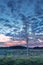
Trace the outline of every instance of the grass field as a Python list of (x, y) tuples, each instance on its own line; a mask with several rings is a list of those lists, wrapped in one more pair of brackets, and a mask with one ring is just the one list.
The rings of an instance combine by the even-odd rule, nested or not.
[(16, 58), (12, 56), (5, 56), (7, 57), (2, 57), (4, 58), (0, 57), (0, 65), (43, 65), (43, 57), (38, 57), (34, 56), (28, 57), (23, 58), (25, 57), (20, 57)]
[[(11, 55), (16, 56), (22, 56), (20, 55), (25, 56), (27, 55), (27, 50), (25, 49), (0, 49), (0, 57), (1, 55), (4, 56), (9, 55), (7, 56)], [(31, 56), (43, 56), (43, 49), (29, 49), (28, 51), (28, 55)]]
[(14, 50), (10, 49), (0, 49), (0, 65), (43, 65), (43, 49), (29, 49), (28, 53), (29, 55), (27, 57), (27, 54), (26, 49), (12, 49)]

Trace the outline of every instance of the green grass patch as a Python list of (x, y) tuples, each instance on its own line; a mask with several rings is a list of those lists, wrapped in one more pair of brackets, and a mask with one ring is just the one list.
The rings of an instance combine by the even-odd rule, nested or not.
[(43, 65), (43, 57), (37, 57), (39, 56), (35, 57), (36, 56), (32, 57), (20, 57), (16, 58), (11, 56), (6, 56), (8, 57), (2, 57), (4, 58), (0, 57), (0, 65)]

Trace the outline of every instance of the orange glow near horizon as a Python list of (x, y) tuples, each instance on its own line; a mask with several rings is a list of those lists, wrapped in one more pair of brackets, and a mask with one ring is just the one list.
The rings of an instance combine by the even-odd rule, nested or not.
[(26, 41), (24, 40), (20, 40), (22, 41), (15, 41), (7, 42), (6, 41), (5, 46), (11, 46), (22, 45), (26, 44)]
[[(5, 36), (4, 34), (0, 34), (0, 42), (0, 48), (1, 46), (6, 47), (4, 46), (8, 47), (6, 46), (12, 46), (21, 45), (25, 45), (26, 44), (26, 40), (13, 40), (15, 41), (11, 40), (11, 37), (9, 36)], [(38, 46), (34, 44), (35, 42), (33, 38), (32, 37), (28, 37), (32, 40), (29, 40), (29, 47), (31, 47)], [(38, 39), (37, 42), (38, 43), (42, 43), (40, 44), (39, 45), (39, 46), (43, 46), (43, 40), (42, 39)], [(1, 43), (1, 42), (5, 42), (3, 43)]]
[(5, 34), (0, 34), (0, 43), (3, 42), (4, 42), (4, 44), (0, 44), (0, 46), (11, 46), (15, 45), (13, 46), (18, 45), (22, 45), (26, 44), (26, 41), (24, 40), (18, 40), (12, 41), (10, 38), (12, 37), (8, 36), (3, 35)]

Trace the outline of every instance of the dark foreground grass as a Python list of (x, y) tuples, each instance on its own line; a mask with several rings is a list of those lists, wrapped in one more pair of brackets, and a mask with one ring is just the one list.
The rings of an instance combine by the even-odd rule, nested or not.
[(8, 57), (0, 57), (0, 65), (43, 65), (43, 57), (19, 57), (17, 58), (9, 56), (10, 57), (6, 56)]

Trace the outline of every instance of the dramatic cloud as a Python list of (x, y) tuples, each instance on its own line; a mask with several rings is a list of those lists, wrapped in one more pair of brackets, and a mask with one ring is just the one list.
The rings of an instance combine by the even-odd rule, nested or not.
[[(43, 40), (42, 42), (43, 38), (43, 0), (0, 0), (0, 42), (6, 42), (6, 45), (9, 46), (17, 43), (22, 44), (23, 42), (23, 45), (25, 41), (17, 42), (18, 39), (18, 41), (22, 40), (26, 40), (26, 35), (27, 37), (26, 30), (26, 23), (27, 25), (28, 38), (30, 46), (31, 46), (31, 45), (33, 46), (37, 46), (37, 42), (38, 43), (41, 42), (42, 44)], [(8, 44), (8, 41), (12, 41), (10, 42)], [(32, 44), (33, 42), (34, 44), (33, 45)], [(15, 41), (16, 39), (16, 43)], [(33, 40), (34, 41), (35, 41), (34, 43)], [(36, 45), (35, 43), (35, 42), (36, 42)]]

